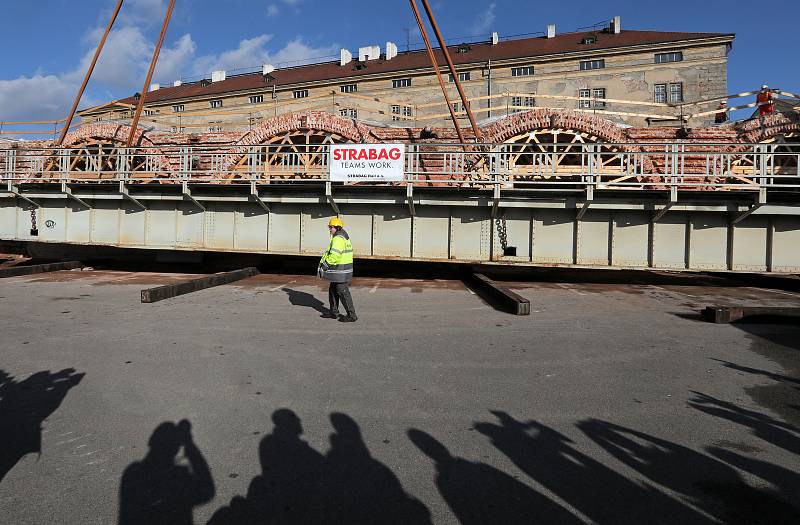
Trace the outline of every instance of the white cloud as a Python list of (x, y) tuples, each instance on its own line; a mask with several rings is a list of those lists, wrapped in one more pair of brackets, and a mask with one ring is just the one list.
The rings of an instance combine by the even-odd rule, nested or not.
[(473, 34), (477, 35), (485, 33), (490, 29), (495, 19), (495, 14), (496, 2), (491, 2), (485, 11), (484, 11), (477, 16), (473, 24), (472, 29)]
[(274, 4), (269, 4), (267, 7), (267, 11), (266, 13), (268, 17), (274, 17), (278, 15), (279, 13), (279, 9), (277, 5), (273, 3)]
[[(52, 120), (63, 118), (67, 113), (71, 104), (76, 96), (79, 83), (54, 75), (35, 75), (31, 77), (21, 77), (10, 80), (0, 80), (0, 120), (18, 121), (37, 120)], [(36, 126), (41, 129), (46, 126)]]
[(197, 46), (190, 34), (184, 34), (172, 47), (162, 48), (159, 57), (154, 75), (155, 79), (163, 83), (169, 83), (180, 78), (181, 74), (185, 72), (190, 68), (195, 56)]
[(252, 38), (241, 40), (236, 48), (218, 54), (206, 55), (199, 57), (194, 61), (192, 74), (196, 76), (203, 76), (208, 77), (211, 71), (221, 69), (229, 71), (234, 69), (256, 67), (262, 64), (269, 63), (279, 67), (283, 67), (312, 59), (336, 54), (339, 48), (335, 45), (317, 47), (309, 44), (299, 37), (288, 42), (284, 47), (273, 52), (267, 48), (266, 44), (272, 41), (272, 35), (264, 34)]

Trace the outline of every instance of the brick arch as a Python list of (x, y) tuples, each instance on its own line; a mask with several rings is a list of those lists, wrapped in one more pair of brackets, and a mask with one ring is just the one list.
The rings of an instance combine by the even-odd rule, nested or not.
[[(503, 143), (513, 138), (534, 130), (547, 129), (573, 130), (594, 137), (593, 141), (620, 144), (625, 144), (623, 151), (638, 152), (645, 152), (644, 147), (634, 144), (623, 128), (608, 119), (588, 113), (566, 110), (544, 109), (537, 109), (526, 112), (518, 113), (499, 120), (483, 128), (484, 137), (487, 142), (494, 143)], [(642, 159), (643, 169), (646, 173), (653, 173), (655, 169), (652, 160), (646, 156)]]
[(746, 144), (766, 142), (774, 138), (779, 135), (792, 132), (800, 131), (800, 114), (795, 114), (792, 118), (783, 113), (776, 113), (765, 118), (762, 125), (761, 120), (756, 118), (745, 122), (739, 126), (739, 138), (741, 142)]
[(536, 109), (526, 112), (512, 115), (497, 121), (483, 128), (484, 137), (487, 142), (502, 143), (516, 136), (532, 130), (547, 128), (574, 129), (597, 137), (601, 142), (623, 143), (628, 142), (628, 138), (622, 128), (610, 120), (587, 113), (577, 112), (566, 110)]
[[(67, 147), (86, 139), (91, 138), (103, 138), (122, 145), (126, 144), (128, 136), (130, 132), (130, 126), (118, 124), (104, 123), (93, 123), (79, 128), (67, 134), (62, 145)], [(154, 146), (153, 141), (145, 135), (146, 131), (139, 127), (134, 135), (134, 145), (148, 147)]]
[[(116, 147), (125, 147), (131, 127), (126, 125), (109, 123), (93, 123), (81, 127), (67, 134), (61, 147), (69, 148), (77, 146), (86, 141), (93, 139), (97, 139), (108, 142)], [(168, 172), (170, 168), (169, 160), (161, 148), (157, 147), (151, 138), (146, 135), (147, 130), (139, 127), (134, 135), (133, 148), (141, 147), (148, 148), (148, 152), (154, 154), (151, 158), (155, 160), (154, 168), (160, 171)], [(52, 150), (44, 154), (46, 158), (54, 156), (55, 152)], [(49, 146), (54, 147), (53, 142)]]
[(263, 122), (242, 137), (226, 158), (225, 165), (227, 170), (232, 170), (241, 161), (249, 146), (255, 146), (267, 143), (271, 139), (296, 131), (316, 131), (332, 133), (342, 137), (348, 142), (357, 143), (374, 143), (379, 142), (372, 133), (370, 128), (353, 120), (323, 112), (313, 111), (290, 113), (272, 118)]

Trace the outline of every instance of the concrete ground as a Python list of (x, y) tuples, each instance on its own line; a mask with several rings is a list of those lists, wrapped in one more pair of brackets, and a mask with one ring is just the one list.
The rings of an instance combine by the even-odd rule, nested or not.
[(532, 316), (516, 317), (493, 310), (458, 281), (361, 278), (352, 289), (360, 320), (352, 325), (321, 318), (327, 291), (314, 277), (270, 274), (152, 304), (139, 303), (139, 289), (174, 281), (181, 275), (96, 271), (71, 271), (0, 280), (0, 521), (11, 524), (220, 523), (800, 523), (800, 327), (783, 324), (712, 325), (700, 320), (698, 310), (709, 304), (800, 305), (799, 293), (742, 286), (705, 286), (702, 279), (686, 284), (507, 283), (531, 302)]

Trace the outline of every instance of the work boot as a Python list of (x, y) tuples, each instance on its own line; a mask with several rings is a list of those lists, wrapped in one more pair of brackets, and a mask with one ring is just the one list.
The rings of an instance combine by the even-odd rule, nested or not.
[(324, 313), (320, 316), (321, 318), (334, 319), (338, 319), (339, 317), (339, 312), (330, 311), (326, 313)]
[(339, 317), (339, 321), (342, 322), (353, 322), (357, 321), (358, 318), (356, 316), (347, 314), (349, 315), (342, 315)]

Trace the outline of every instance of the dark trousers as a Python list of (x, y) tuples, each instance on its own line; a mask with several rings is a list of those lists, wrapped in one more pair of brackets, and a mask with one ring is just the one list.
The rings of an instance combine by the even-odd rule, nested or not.
[(329, 300), (331, 313), (338, 314), (340, 301), (343, 305), (347, 315), (355, 317), (356, 315), (348, 282), (331, 282), (329, 288)]

